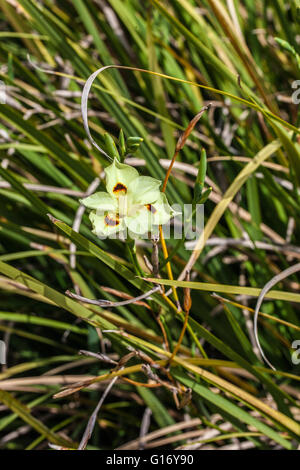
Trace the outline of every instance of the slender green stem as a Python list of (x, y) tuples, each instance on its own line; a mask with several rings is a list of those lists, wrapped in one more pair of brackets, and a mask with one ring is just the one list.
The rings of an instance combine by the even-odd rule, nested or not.
[(128, 238), (127, 243), (126, 241), (126, 246), (130, 261), (132, 262), (133, 266), (135, 271), (138, 276), (144, 276), (144, 274), (139, 264), (136, 252), (136, 244), (134, 239)]

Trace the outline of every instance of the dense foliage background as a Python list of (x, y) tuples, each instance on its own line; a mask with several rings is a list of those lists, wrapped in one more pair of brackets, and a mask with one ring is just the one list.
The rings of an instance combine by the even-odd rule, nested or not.
[[(0, 374), (0, 447), (10, 449), (45, 449), (49, 444), (72, 448), (80, 443), (88, 422), (107, 386), (113, 384), (100, 410), (87, 449), (144, 448), (173, 448), (296, 449), (300, 439), (299, 365), (292, 361), (292, 343), (299, 338), (299, 277), (295, 274), (282, 280), (261, 307), (259, 334), (266, 355), (277, 370), (273, 371), (260, 360), (253, 332), (253, 311), (261, 288), (277, 274), (299, 261), (299, 200), (300, 174), (299, 121), (295, 79), (299, 78), (299, 0), (167, 0), (74, 0), (0, 0), (0, 77), (7, 102), (0, 105), (0, 287), (1, 291), (0, 330), (7, 349), (7, 361)], [(163, 180), (178, 138), (202, 107), (211, 103), (180, 152), (167, 185), (169, 203), (191, 204), (202, 148), (207, 152), (206, 188), (213, 187), (205, 206), (205, 248), (193, 252), (175, 240), (166, 240), (175, 281), (192, 255), (192, 289), (188, 328), (180, 348), (168, 369), (164, 367), (179, 339), (184, 314), (178, 312), (174, 291), (168, 298), (158, 292), (139, 302), (107, 309), (73, 300), (65, 294), (66, 289), (86, 297), (120, 301), (146, 293), (154, 284), (136, 275), (130, 254), (121, 241), (97, 239), (92, 233), (88, 213), (84, 212), (79, 234), (72, 230), (80, 200), (97, 176), (101, 179), (98, 189), (104, 189), (103, 169), (109, 162), (88, 142), (81, 120), (80, 101), (83, 83), (95, 69), (111, 63), (155, 71), (181, 80), (130, 70), (106, 70), (95, 82), (89, 104), (89, 122), (93, 136), (104, 149), (108, 142), (107, 131), (117, 140), (122, 128), (126, 138), (137, 135), (144, 139), (137, 152), (126, 159), (144, 174)], [(150, 241), (137, 244), (137, 258), (145, 276), (150, 276), (149, 263), (153, 249)], [(170, 275), (159, 244), (160, 277), (167, 280)], [(174, 282), (181, 304), (189, 294)], [(70, 261), (70, 242), (77, 244), (76, 258)], [(70, 393), (53, 398), (65, 386)], [(160, 365), (145, 372), (145, 367), (153, 362)], [(79, 356), (80, 349), (91, 352)], [(59, 221), (48, 219), (48, 212)], [(102, 352), (104, 357), (89, 354)]]

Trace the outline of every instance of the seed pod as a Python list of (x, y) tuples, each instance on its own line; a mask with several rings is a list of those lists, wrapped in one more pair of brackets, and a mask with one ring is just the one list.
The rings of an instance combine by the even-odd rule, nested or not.
[(181, 400), (178, 408), (181, 409), (190, 403), (192, 398), (192, 390), (191, 388), (187, 388), (184, 392), (184, 393)]
[[(192, 304), (190, 292), (190, 288), (188, 287), (187, 287), (183, 289), (184, 297), (183, 307), (185, 312), (189, 312), (191, 308)], [(188, 281), (190, 280), (190, 275), (189, 270), (186, 274), (186, 276), (185, 280)]]

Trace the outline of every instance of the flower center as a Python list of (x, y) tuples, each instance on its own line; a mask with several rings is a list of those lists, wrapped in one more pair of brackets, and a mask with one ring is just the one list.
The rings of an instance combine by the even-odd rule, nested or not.
[(115, 196), (119, 196), (121, 194), (126, 194), (127, 192), (127, 188), (123, 183), (119, 182), (114, 186), (113, 190), (113, 194), (114, 192)]
[(146, 204), (145, 206), (149, 212), (153, 213), (153, 214), (157, 212), (157, 211), (152, 204)]
[(117, 214), (113, 216), (111, 215), (106, 215), (104, 221), (106, 226), (108, 227), (117, 226), (120, 222), (119, 217)]

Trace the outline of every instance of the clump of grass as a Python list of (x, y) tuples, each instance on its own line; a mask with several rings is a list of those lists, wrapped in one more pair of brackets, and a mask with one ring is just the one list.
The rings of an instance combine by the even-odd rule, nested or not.
[[(299, 77), (299, 48), (297, 32), (299, 9), (294, 1), (230, 2), (183, 0), (148, 0), (148, 8), (136, 0), (84, 0), (41, 3), (24, 0), (0, 3), (2, 27), (0, 47), (0, 77), (6, 92), (6, 103), (0, 105), (0, 284), (1, 294), (0, 329), (8, 354), (0, 375), (0, 447), (8, 449), (38, 449), (55, 447), (98, 449), (189, 448), (188, 438), (196, 448), (296, 449), (300, 441), (297, 342), (299, 338), (299, 277), (296, 271), (270, 290), (259, 310), (259, 337), (264, 353), (277, 370), (271, 370), (261, 360), (253, 332), (255, 305), (262, 288), (275, 276), (299, 262), (299, 188), (300, 184), (299, 113), (292, 84)], [(194, 243), (162, 238), (137, 244), (134, 258), (120, 240), (101, 240), (92, 234), (87, 212), (81, 213), (79, 200), (97, 185), (104, 190), (103, 171), (109, 160), (88, 142), (81, 118), (80, 100), (84, 82), (99, 67), (121, 63), (125, 68), (107, 70), (99, 76), (91, 91), (88, 115), (90, 129), (94, 139), (112, 158), (116, 152), (142, 173), (164, 181), (178, 141), (199, 111), (211, 104), (179, 150), (164, 188), (170, 203), (193, 204), (199, 196), (205, 204), (205, 229)], [(87, 303), (84, 299), (106, 299), (106, 305)], [(136, 262), (144, 275), (136, 276)]]

